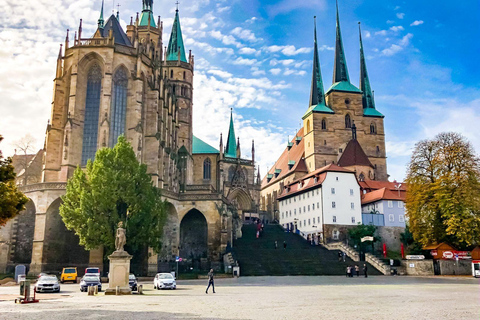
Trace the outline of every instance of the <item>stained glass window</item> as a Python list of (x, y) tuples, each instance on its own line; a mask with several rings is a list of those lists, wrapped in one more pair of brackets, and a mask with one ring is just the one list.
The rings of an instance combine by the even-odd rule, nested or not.
[(102, 76), (100, 67), (98, 64), (94, 64), (90, 69), (87, 76), (87, 85), (85, 107), (85, 112), (83, 136), (82, 155), (81, 163), (83, 167), (89, 159), (94, 159), (97, 147), (99, 112), (100, 102), (101, 82)]
[(211, 178), (211, 160), (208, 158), (207, 157), (204, 161), (203, 166), (203, 179), (206, 180), (210, 180)]
[(116, 143), (118, 138), (121, 134), (125, 134), (126, 112), (127, 100), (128, 80), (127, 73), (125, 69), (121, 68), (122, 69), (117, 70), (113, 78), (112, 96), (110, 122), (110, 139), (109, 144), (112, 148)]

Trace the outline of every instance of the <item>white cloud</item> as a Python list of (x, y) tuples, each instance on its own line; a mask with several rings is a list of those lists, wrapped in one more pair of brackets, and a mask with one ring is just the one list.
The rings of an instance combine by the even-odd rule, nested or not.
[(218, 7), (217, 10), (218, 13), (222, 13), (230, 10), (231, 8), (230, 6), (227, 6), (223, 7)]
[(409, 25), (411, 26), (418, 26), (424, 23), (424, 21), (422, 20), (416, 20)]
[(207, 53), (214, 55), (218, 54), (222, 54), (233, 55), (235, 51), (231, 48), (219, 47), (214, 47), (207, 43), (193, 40), (192, 38), (188, 38), (184, 41), (186, 46), (191, 46), (196, 47)]
[(232, 77), (233, 75), (231, 73), (221, 70), (215, 69), (211, 69), (213, 70), (209, 70), (208, 73), (211, 74), (219, 76), (219, 77), (227, 79)]
[(256, 54), (257, 52), (257, 50), (253, 48), (245, 47), (244, 47), (239, 50), (240, 55), (241, 54), (249, 54), (247, 55)]
[(370, 38), (371, 37), (371, 33), (369, 31), (365, 31), (365, 38)]
[(252, 67), (251, 70), (253, 76), (265, 75), (267, 73), (263, 70), (259, 70), (259, 68), (257, 67)]
[(312, 51), (312, 48), (307, 48), (305, 47), (297, 49), (292, 45), (279, 46), (277, 45), (267, 46), (266, 48), (268, 51), (273, 53), (280, 52), (284, 54), (284, 55), (291, 56), (300, 54), (304, 53), (308, 53)]
[(400, 9), (401, 7), (400, 6), (396, 6), (394, 9), (395, 11)]
[(228, 45), (233, 45), (237, 47), (238, 48), (242, 47), (243, 45), (236, 40), (232, 35), (225, 35), (221, 33), (223, 32), (216, 30), (214, 30), (210, 32), (211, 37), (212, 37), (215, 39), (220, 40), (223, 44)]
[(258, 18), (254, 16), (255, 17), (253, 17), (249, 19), (245, 20), (245, 23), (252, 24), (256, 21), (258, 21)]
[(302, 76), (306, 75), (306, 71), (304, 70), (298, 70), (294, 69), (286, 68), (283, 74), (284, 75), (286, 76), (291, 75), (295, 75)]
[(400, 40), (398, 44), (392, 44), (389, 48), (382, 50), (382, 54), (386, 56), (391, 56), (403, 50), (409, 44), (410, 40), (413, 36), (413, 34), (409, 33), (406, 35)]
[(397, 13), (396, 15), (398, 19), (403, 19), (405, 15), (405, 13)]
[(258, 61), (255, 59), (247, 59), (239, 57), (231, 63), (238, 65), (252, 65), (257, 64)]
[(382, 30), (375, 32), (375, 35), (380, 35), (384, 36), (388, 33), (387, 32), (386, 30)]
[(262, 40), (261, 38), (257, 38), (254, 33), (250, 30), (241, 28), (242, 27), (235, 27), (231, 32), (232, 34), (236, 36), (240, 39), (251, 42), (256, 42)]
[(388, 24), (392, 24), (396, 21), (391, 20), (387, 20), (386, 23)]
[(282, 70), (279, 68), (273, 68), (269, 70), (271, 74), (272, 73), (273, 75), (277, 75), (280, 74)]
[(389, 29), (392, 31), (396, 32), (404, 30), (403, 26), (393, 26)]

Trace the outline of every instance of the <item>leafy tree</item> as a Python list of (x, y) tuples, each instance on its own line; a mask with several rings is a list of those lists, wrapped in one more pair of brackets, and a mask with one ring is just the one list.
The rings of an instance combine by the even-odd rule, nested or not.
[(423, 253), (422, 244), (414, 240), (413, 234), (410, 232), (409, 225), (407, 224), (404, 232), (400, 234), (400, 240), (404, 245), (405, 247), (405, 251), (409, 254), (415, 255), (417, 254), (421, 254)]
[[(354, 244), (359, 246), (361, 248), (362, 244), (361, 240), (363, 237), (370, 236), (374, 237), (374, 242), (379, 240), (380, 238), (379, 237), (375, 237), (374, 235), (376, 231), (377, 227), (372, 225), (368, 225), (358, 224), (358, 225), (354, 227), (349, 229), (348, 232), (350, 238), (353, 242)], [(370, 241), (367, 243), (371, 243)]]
[[(14, 167), (12, 165), (12, 159), (8, 158), (4, 159), (0, 150), (0, 226), (3, 226), (10, 219), (14, 217), (21, 211), (25, 209), (25, 205), (28, 201), (27, 197), (17, 189), (15, 182), (16, 175), (14, 171)], [(4, 139), (0, 134), (0, 142)]]
[(161, 239), (166, 216), (166, 211), (164, 203), (161, 199), (160, 191), (151, 184), (151, 177), (147, 174), (146, 165), (138, 163), (132, 148), (123, 136), (119, 136), (118, 142), (114, 148), (104, 148), (97, 151), (94, 161), (88, 161), (85, 172), (78, 166), (67, 185), (66, 194), (62, 197), (63, 203), (60, 209), (60, 214), (67, 228), (74, 231), (79, 236), (80, 244), (88, 250), (104, 246), (105, 254), (109, 254), (115, 249), (115, 233), (119, 222), (123, 221), (127, 236), (127, 249), (132, 253), (142, 251), (148, 246), (159, 252), (161, 248)]
[(464, 137), (457, 133), (441, 133), (431, 140), (423, 140), (416, 144), (409, 166), (406, 180), (408, 187), (406, 202), (406, 208), (409, 217), (410, 229), (415, 240), (424, 245), (443, 242), (445, 241), (462, 248), (479, 242), (480, 236), (480, 163), (471, 145)]

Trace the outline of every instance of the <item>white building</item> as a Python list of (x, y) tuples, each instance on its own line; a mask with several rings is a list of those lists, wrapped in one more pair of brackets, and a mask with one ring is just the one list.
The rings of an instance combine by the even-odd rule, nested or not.
[(347, 233), (347, 229), (362, 222), (361, 199), (360, 187), (354, 172), (332, 164), (319, 169), (284, 187), (282, 193), (279, 197), (279, 223), (286, 229), (301, 233), (304, 237), (308, 235), (322, 237), (327, 241), (344, 239)]

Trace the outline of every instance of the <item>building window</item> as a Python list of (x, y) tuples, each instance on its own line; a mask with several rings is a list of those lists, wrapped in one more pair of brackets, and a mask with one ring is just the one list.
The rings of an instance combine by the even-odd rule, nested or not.
[(388, 201), (388, 208), (393, 208), (393, 201)]
[(89, 159), (94, 159), (97, 147), (99, 112), (100, 102), (101, 82), (102, 76), (100, 67), (98, 64), (94, 64), (90, 69), (87, 76), (87, 83), (85, 107), (85, 113), (83, 134), (82, 157), (81, 162), (82, 166), (86, 165)]
[(335, 188), (331, 188), (331, 194), (335, 194)]
[(307, 193), (307, 198), (309, 198), (309, 193)]
[(311, 219), (308, 219), (308, 225), (311, 225)]
[(336, 208), (336, 203), (334, 202), (332, 202), (332, 208)]
[(404, 215), (399, 215), (399, 222), (404, 222)]
[(303, 224), (306, 228), (307, 223), (306, 225), (306, 220), (305, 221), (304, 219)]
[(370, 134), (376, 134), (376, 128), (374, 123), (371, 123), (370, 128)]
[(337, 221), (336, 216), (333, 216), (333, 223), (336, 223)]
[(284, 212), (282, 212), (282, 220), (284, 217)]
[(336, 177), (336, 181), (339, 181), (339, 177)]
[(349, 114), (348, 113), (345, 117), (345, 128), (351, 128), (351, 118)]
[(299, 213), (300, 215), (302, 211), (301, 210), (301, 206), (299, 209)]
[(302, 226), (302, 222), (300, 220), (299, 225), (301, 228)]
[(315, 224), (315, 218), (313, 218), (312, 221), (313, 224)]
[(327, 128), (326, 119), (324, 119), (326, 118), (322, 119), (321, 126), (322, 130), (326, 130)]
[(292, 214), (291, 209), (289, 212), (289, 215), (291, 218)]
[(289, 203), (291, 203), (291, 197), (289, 200)]
[(116, 144), (117, 140), (120, 135), (125, 133), (126, 111), (127, 104), (127, 100), (128, 78), (126, 70), (124, 68), (120, 68), (120, 69), (116, 71), (113, 80), (112, 96), (111, 105), (111, 114), (110, 119), (111, 123), (110, 130), (110, 141), (109, 146), (112, 147)]
[(333, 233), (333, 238), (334, 240), (338, 240), (339, 238), (339, 232), (338, 230), (334, 230)]
[(310, 211), (310, 205), (308, 205), (308, 211)]
[(310, 131), (310, 122), (311, 121), (307, 120), (307, 133), (311, 132)]
[(317, 195), (319, 195), (319, 189), (317, 189)]
[(306, 211), (306, 207), (304, 205), (303, 210), (304, 214)]
[(186, 73), (184, 70), (183, 74), (183, 78), (185, 81), (186, 77)]
[(204, 161), (203, 166), (203, 179), (206, 180), (210, 180), (211, 178), (211, 162), (210, 158), (206, 158)]
[(353, 196), (354, 194), (354, 190), (352, 189), (350, 189), (350, 195)]
[(389, 214), (389, 220), (390, 222), (394, 222), (394, 215), (393, 214)]
[(403, 208), (404, 206), (402, 201), (398, 201), (398, 208)]
[(351, 209), (355, 209), (355, 206), (353, 202), (351, 204)]
[(317, 202), (317, 210), (319, 207), (319, 202)]
[(352, 217), (351, 219), (352, 223), (355, 223), (355, 217)]
[(303, 194), (303, 199), (305, 199), (305, 194)]
[(173, 78), (173, 70), (171, 70), (170, 73), (170, 78)]
[(296, 215), (296, 209), (294, 209), (294, 215)]

